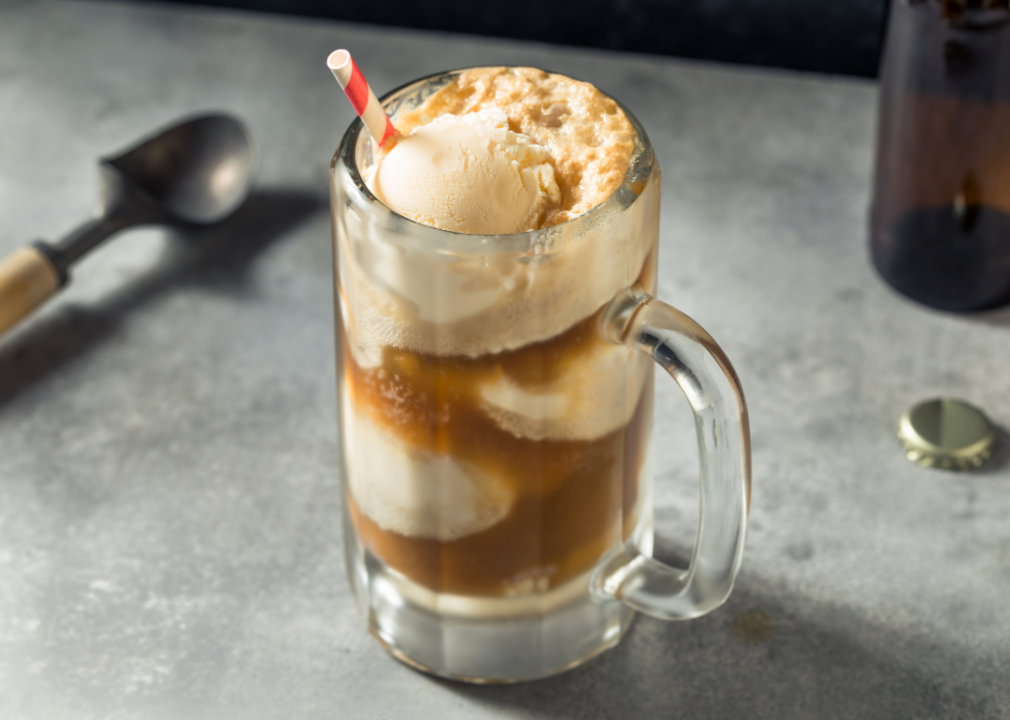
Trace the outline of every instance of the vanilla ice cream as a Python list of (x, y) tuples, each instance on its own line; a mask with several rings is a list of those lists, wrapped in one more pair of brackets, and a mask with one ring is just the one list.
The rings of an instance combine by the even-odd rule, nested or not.
[(538, 228), (549, 210), (560, 204), (561, 196), (546, 150), (526, 136), (510, 131), (506, 114), (498, 109), (491, 108), (462, 115), (444, 115), (416, 128), (396, 144), (375, 168), (371, 176), (370, 189), (388, 207), (411, 219), (449, 231), (477, 234), (510, 234)]
[(409, 536), (449, 541), (484, 530), (500, 521), (512, 506), (514, 495), (507, 484), (466, 462), (410, 447), (374, 424), (367, 414), (356, 409), (349, 393), (342, 398), (345, 422), (341, 423), (344, 436), (350, 488), (361, 510), (381, 527)]

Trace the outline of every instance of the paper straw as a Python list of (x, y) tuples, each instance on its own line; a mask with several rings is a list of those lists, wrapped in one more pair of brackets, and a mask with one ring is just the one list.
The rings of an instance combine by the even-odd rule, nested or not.
[(327, 65), (345, 93), (357, 113), (376, 142), (381, 146), (390, 138), (398, 135), (395, 128), (348, 51), (344, 49), (339, 49), (332, 52), (327, 59)]

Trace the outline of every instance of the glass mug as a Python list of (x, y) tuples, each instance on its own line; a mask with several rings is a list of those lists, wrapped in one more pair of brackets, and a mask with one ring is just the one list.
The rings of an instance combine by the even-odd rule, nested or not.
[[(574, 219), (543, 230), (488, 237), (440, 230), (403, 218), (376, 199), (361, 178), (372, 161), (373, 144), (357, 119), (346, 132), (331, 164), (345, 555), (350, 585), (371, 632), (396, 658), (431, 674), (473, 682), (510, 682), (544, 677), (573, 667), (618, 643), (637, 610), (659, 618), (688, 619), (708, 613), (726, 601), (739, 568), (744, 547), (750, 491), (749, 425), (742, 389), (729, 361), (711, 337), (688, 317), (655, 299), (660, 195), (659, 165), (641, 125), (625, 110), (636, 132), (635, 150), (623, 185), (601, 204)], [(701, 469), (700, 517), (696, 542), (688, 569), (673, 568), (652, 559), (651, 444), (653, 368), (650, 357), (678, 381), (695, 414)], [(410, 109), (463, 71), (452, 71), (417, 80), (382, 98), (388, 114)]]

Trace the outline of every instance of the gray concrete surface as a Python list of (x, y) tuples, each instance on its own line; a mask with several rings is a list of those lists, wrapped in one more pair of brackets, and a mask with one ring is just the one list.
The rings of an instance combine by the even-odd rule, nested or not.
[[(263, 149), (262, 189), (247, 208), (217, 231), (182, 237), (151, 229), (123, 235), (82, 262), (64, 295), (0, 342), (0, 716), (6, 720), (120, 718), (559, 718), (1010, 718), (1010, 452), (1005, 441), (985, 470), (961, 475), (919, 469), (902, 458), (892, 428), (911, 402), (936, 394), (959, 395), (980, 404), (1001, 424), (1010, 423), (1010, 311), (953, 317), (914, 306), (884, 287), (869, 267), (864, 232), (876, 97), (872, 84), (498, 41), (205, 10), (100, 3), (3, 0), (0, 8), (0, 252), (37, 237), (57, 238), (90, 212), (97, 192), (94, 159), (183, 114), (215, 108), (236, 112), (254, 126)], [(365, 632), (348, 595), (341, 562), (326, 168), (352, 112), (323, 64), (327, 52), (347, 45), (379, 92), (431, 71), (479, 63), (532, 63), (592, 80), (633, 108), (650, 133), (664, 169), (661, 296), (696, 318), (724, 345), (745, 385), (752, 413), (755, 487), (745, 566), (728, 605), (704, 619), (673, 625), (641, 617), (620, 647), (562, 677), (514, 687), (477, 688), (430, 679), (393, 661)], [(687, 406), (670, 381), (660, 386), (658, 511), (662, 555), (685, 555), (693, 539), (696, 506), (694, 438)]]

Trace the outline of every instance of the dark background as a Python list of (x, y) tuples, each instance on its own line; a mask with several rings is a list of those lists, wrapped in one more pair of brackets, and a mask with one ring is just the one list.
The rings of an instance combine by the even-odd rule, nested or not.
[(876, 77), (888, 0), (403, 0), (177, 0), (190, 3), (417, 28), (441, 30), (746, 64), (867, 77)]

